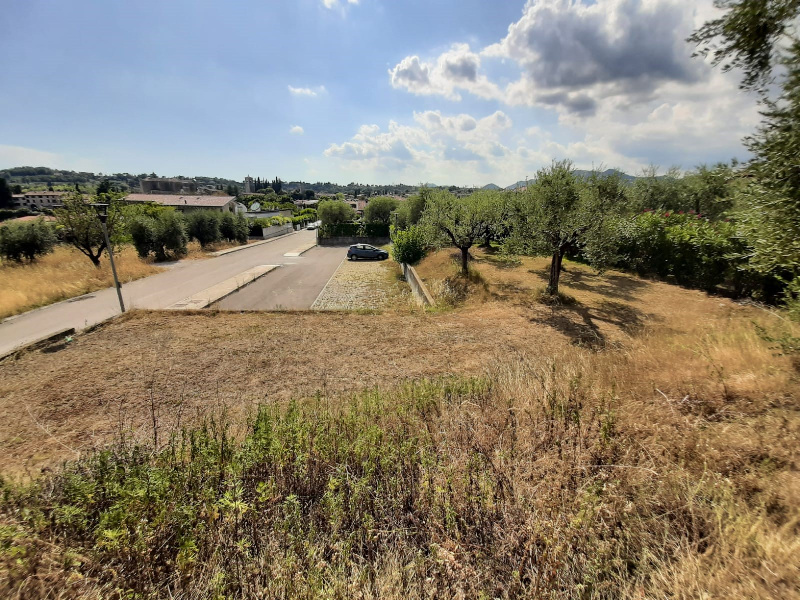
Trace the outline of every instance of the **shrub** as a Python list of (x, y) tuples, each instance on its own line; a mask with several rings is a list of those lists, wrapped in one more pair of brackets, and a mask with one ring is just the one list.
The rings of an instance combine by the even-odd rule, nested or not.
[(350, 205), (343, 201), (339, 200), (327, 200), (319, 203), (317, 210), (320, 219), (323, 225), (332, 224), (337, 224), (346, 223), (352, 221), (357, 215)]
[(426, 249), (425, 238), (422, 230), (417, 226), (412, 226), (405, 230), (394, 230), (392, 240), (392, 255), (395, 261), (413, 265), (419, 262), (426, 255)]
[(155, 237), (154, 250), (157, 260), (166, 260), (169, 254), (176, 258), (185, 255), (187, 252), (188, 237), (186, 231), (185, 221), (183, 217), (180, 213), (172, 211), (160, 213), (155, 221)]
[(187, 232), (190, 237), (198, 241), (203, 248), (221, 240), (220, 225), (220, 213), (213, 211), (201, 210), (203, 211), (192, 211), (187, 214)]
[(38, 219), (32, 222), (12, 223), (0, 227), (0, 253), (5, 259), (20, 262), (24, 259), (34, 261), (37, 257), (52, 251), (56, 241), (55, 234), (52, 227), (42, 219)]
[(163, 211), (152, 217), (141, 215), (133, 218), (129, 225), (129, 231), (138, 255), (143, 259), (152, 253), (158, 261), (166, 260), (171, 256), (177, 258), (186, 254), (188, 240), (183, 215), (174, 211)]
[(663, 277), (672, 276), (680, 284), (713, 292), (720, 286), (727, 286), (735, 295), (773, 295), (778, 291), (773, 289), (775, 282), (748, 269), (746, 257), (748, 253), (747, 242), (737, 235), (735, 224), (728, 222), (712, 222), (698, 214), (666, 213), (648, 211), (618, 222), (613, 233), (616, 239), (617, 256), (614, 266), (629, 269), (641, 274), (657, 275)]
[(390, 222), (392, 212), (396, 210), (398, 206), (398, 201), (390, 197), (378, 197), (370, 199), (365, 208), (364, 213), (364, 220), (368, 223), (380, 223), (388, 225)]
[(35, 215), (32, 211), (27, 208), (20, 208), (18, 209), (0, 209), (0, 222), (21, 217)]
[(145, 258), (154, 250), (155, 240), (155, 218), (143, 215), (139, 215), (132, 218), (128, 224), (128, 230), (137, 253), (140, 258)]

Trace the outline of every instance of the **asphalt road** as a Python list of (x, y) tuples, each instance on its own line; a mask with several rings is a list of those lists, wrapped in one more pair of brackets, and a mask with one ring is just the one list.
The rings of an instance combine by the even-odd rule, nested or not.
[(313, 303), (346, 255), (346, 248), (316, 246), (298, 257), (285, 257), (281, 267), (220, 301), (215, 306), (224, 310), (298, 310), (310, 308)]
[[(273, 304), (264, 303), (246, 308), (258, 308), (262, 306), (292, 308), (309, 308), (339, 264), (344, 253), (343, 248), (312, 248), (300, 257), (285, 257), (284, 253), (290, 253), (314, 242), (316, 231), (301, 231), (264, 244), (210, 259), (181, 261), (164, 272), (123, 285), (122, 292), (126, 308), (163, 309), (185, 298), (259, 265), (283, 265), (252, 285), (268, 286), (261, 292), (272, 299)], [(0, 356), (20, 346), (70, 327), (80, 330), (101, 322), (119, 313), (118, 302), (114, 288), (108, 288), (94, 293), (54, 304), (9, 318), (0, 323)], [(269, 278), (274, 278), (275, 284), (267, 285)]]

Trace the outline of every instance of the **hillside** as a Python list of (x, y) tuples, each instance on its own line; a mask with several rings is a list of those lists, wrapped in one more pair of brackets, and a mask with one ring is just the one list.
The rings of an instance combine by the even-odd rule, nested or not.
[[(638, 178), (613, 169), (608, 169), (602, 172), (602, 175), (608, 175), (614, 173), (619, 174), (622, 179), (628, 182), (633, 182)], [(509, 190), (513, 190), (526, 185), (526, 180), (521, 180), (508, 186), (503, 189)], [(579, 177), (583, 178), (587, 178), (591, 175), (592, 171), (586, 170), (575, 170), (575, 174)], [(529, 183), (535, 180), (532, 177), (528, 182)]]
[(382, 313), (313, 312), (231, 313), (212, 311), (188, 313), (134, 311), (55, 349), (0, 362), (0, 447), (4, 474), (26, 473), (37, 478), (33, 487), (4, 483), (0, 502), (0, 595), (60, 589), (65, 597), (111, 597), (124, 588), (152, 597), (269, 597), (506, 597), (597, 598), (799, 598), (800, 546), (795, 529), (800, 518), (798, 365), (760, 338), (755, 326), (797, 336), (798, 330), (765, 310), (612, 271), (601, 275), (569, 261), (561, 284), (572, 303), (546, 306), (535, 299), (547, 272), (547, 260), (524, 258), (515, 262), (477, 249), (470, 280), (457, 278), (449, 249), (427, 257), (417, 268), (440, 304), (430, 313), (409, 306)]

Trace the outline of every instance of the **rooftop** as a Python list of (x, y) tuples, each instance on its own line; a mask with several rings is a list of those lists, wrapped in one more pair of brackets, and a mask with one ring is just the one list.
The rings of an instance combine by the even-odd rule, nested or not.
[(231, 196), (216, 196), (206, 195), (204, 196), (192, 195), (148, 194), (137, 193), (130, 194), (123, 199), (128, 202), (151, 202), (165, 206), (184, 206), (211, 207), (223, 207), (235, 199)]

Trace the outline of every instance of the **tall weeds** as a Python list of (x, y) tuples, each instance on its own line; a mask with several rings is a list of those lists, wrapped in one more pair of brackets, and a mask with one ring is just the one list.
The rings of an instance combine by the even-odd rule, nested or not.
[[(209, 419), (203, 426), (185, 430), (157, 448), (121, 440), (115, 445), (29, 484), (3, 483), (0, 507), (0, 596), (37, 599), (58, 588), (60, 597), (229, 598), (496, 598), (702, 597), (702, 593), (746, 580), (751, 597), (766, 597), (778, 590), (797, 590), (797, 506), (768, 506), (759, 492), (743, 495), (739, 473), (720, 474), (718, 465), (691, 455), (695, 424), (679, 419), (665, 425), (680, 434), (666, 444), (658, 431), (638, 431), (630, 423), (638, 409), (604, 390), (589, 365), (532, 363), (520, 357), (488, 369), (483, 377), (420, 381), (389, 390), (367, 390), (343, 404), (319, 397), (282, 408), (263, 406), (251, 417), (245, 436), (233, 435), (226, 421)], [(775, 463), (771, 468), (784, 474), (789, 467)]]

